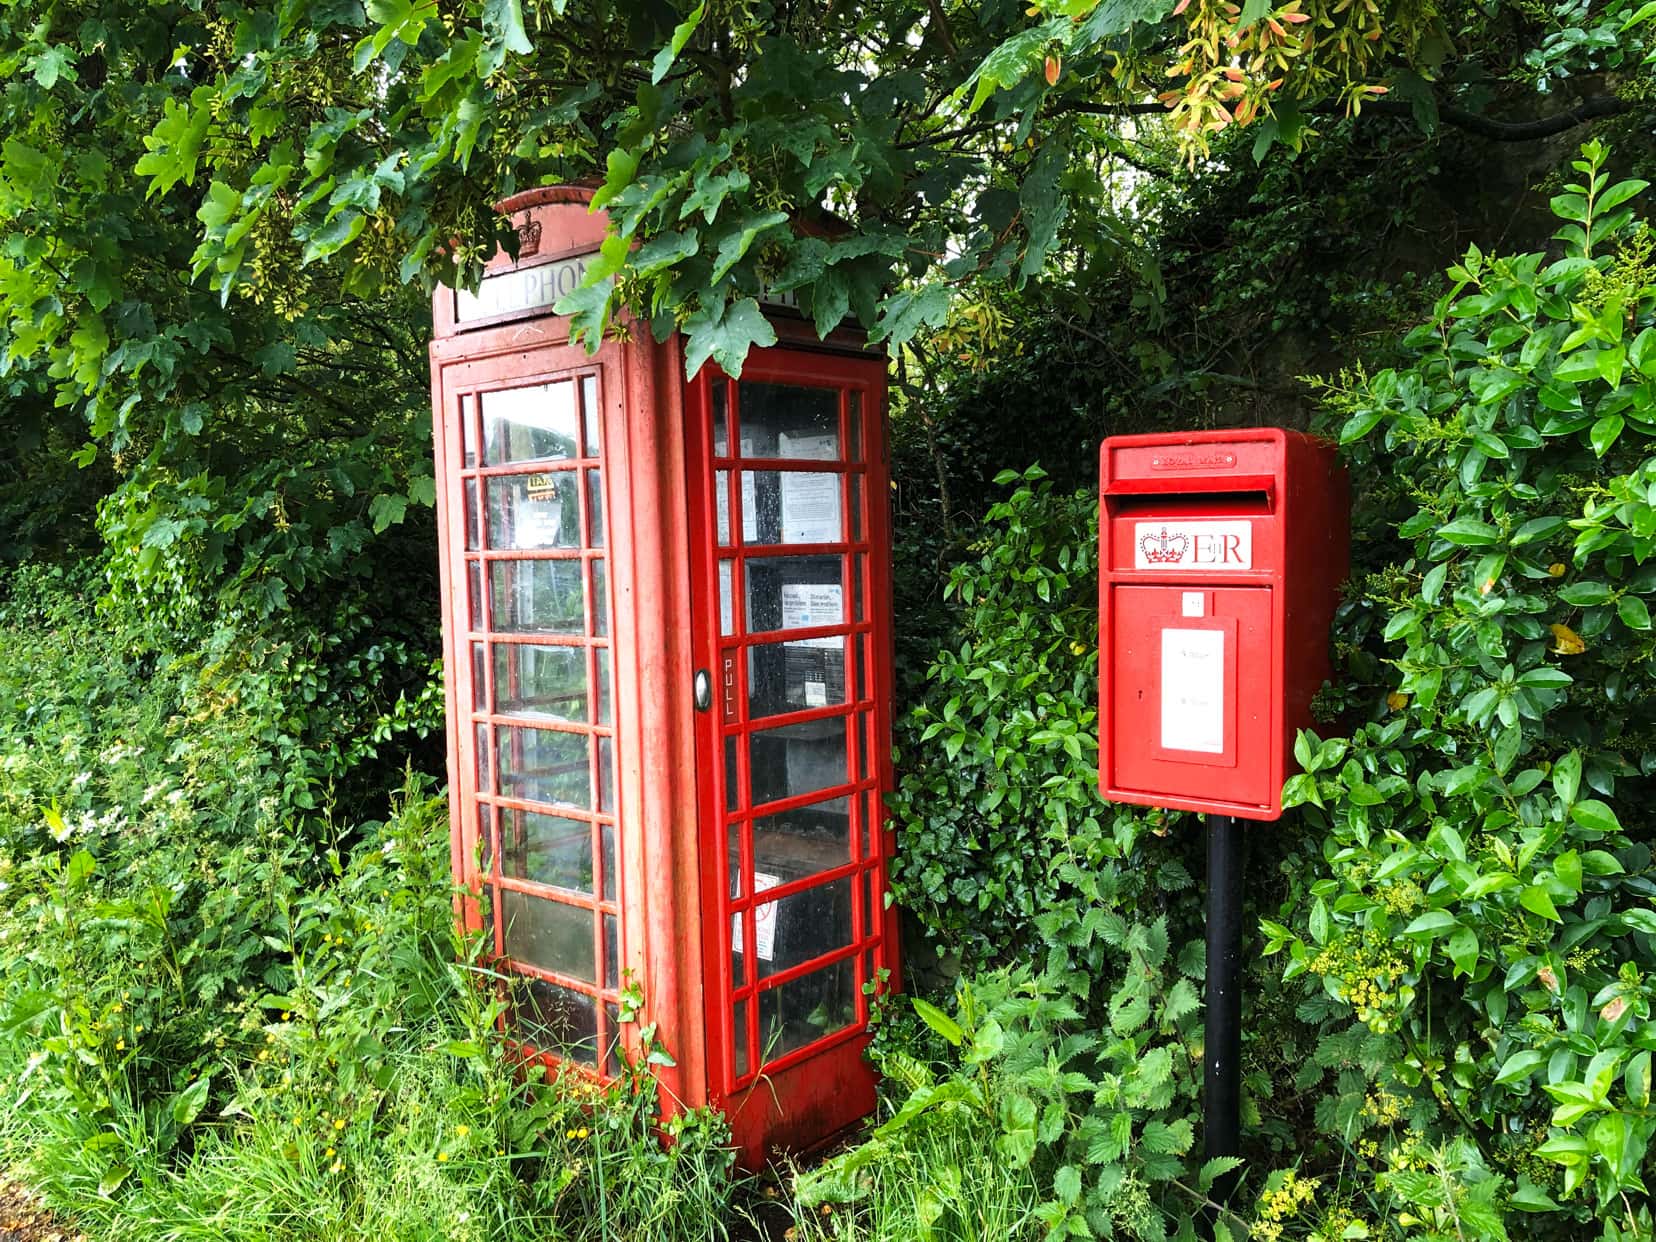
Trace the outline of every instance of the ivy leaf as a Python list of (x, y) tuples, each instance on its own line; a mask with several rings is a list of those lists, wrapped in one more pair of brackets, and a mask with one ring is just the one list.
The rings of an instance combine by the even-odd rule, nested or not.
[(703, 1), (688, 16), (685, 20), (676, 25), (668, 44), (659, 51), (652, 62), (651, 84), (659, 84), (671, 69), (673, 64), (701, 23), (707, 6)]
[(526, 34), (521, 0), (485, 0), (483, 15), (484, 28), (496, 30), (500, 33), (503, 45), (507, 51), (521, 55), (532, 55), (536, 47)]
[(749, 347), (773, 345), (776, 340), (775, 330), (752, 297), (723, 305), (716, 317), (700, 311), (684, 323), (686, 377), (692, 380), (709, 357), (731, 378), (739, 379)]

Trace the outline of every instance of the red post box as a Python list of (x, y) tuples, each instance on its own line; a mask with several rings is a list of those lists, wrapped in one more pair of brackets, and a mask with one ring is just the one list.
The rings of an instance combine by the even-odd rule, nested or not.
[[(466, 928), (483, 931), (496, 965), (515, 978), (506, 1028), (526, 1052), (610, 1076), (647, 1022), (676, 1064), (657, 1066), (665, 1109), (713, 1104), (728, 1114), (744, 1164), (818, 1143), (873, 1109), (875, 1078), (863, 1058), (871, 985), (896, 974), (895, 916), (883, 902), (890, 838), (882, 806), (890, 788), (891, 644), (884, 361), (850, 331), (821, 340), (793, 310), (767, 306), (779, 343), (751, 354), (739, 382), (706, 365), (687, 382), (680, 338), (657, 342), (634, 323), (588, 356), (551, 307), (577, 284), (606, 231), (586, 189), (549, 186), (500, 203), (521, 238), (517, 259), (496, 255), (477, 292), (437, 290), (431, 356), (444, 600), (453, 863)], [(636, 1024), (622, 1021), (622, 995), (636, 986), (643, 1008)]]
[(1278, 818), (1297, 730), (1310, 725), (1310, 702), (1328, 674), (1328, 632), (1348, 563), (1347, 482), (1331, 445), (1298, 432), (1264, 429), (1111, 437), (1101, 446), (1100, 583), (1100, 789), (1106, 799), (1261, 820)]

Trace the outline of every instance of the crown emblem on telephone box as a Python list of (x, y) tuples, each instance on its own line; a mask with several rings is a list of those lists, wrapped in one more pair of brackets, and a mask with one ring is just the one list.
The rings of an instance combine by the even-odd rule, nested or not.
[(1140, 548), (1146, 561), (1153, 564), (1178, 564), (1183, 560), (1189, 547), (1189, 535), (1182, 533), (1169, 534), (1165, 526), (1157, 533), (1145, 533), (1140, 539)]

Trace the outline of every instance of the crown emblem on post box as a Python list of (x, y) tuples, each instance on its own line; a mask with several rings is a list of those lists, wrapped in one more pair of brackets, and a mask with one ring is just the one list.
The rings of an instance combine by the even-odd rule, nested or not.
[(1170, 534), (1164, 525), (1158, 533), (1145, 533), (1140, 539), (1140, 547), (1147, 562), (1154, 564), (1177, 564), (1183, 560), (1189, 546), (1189, 536), (1183, 532)]

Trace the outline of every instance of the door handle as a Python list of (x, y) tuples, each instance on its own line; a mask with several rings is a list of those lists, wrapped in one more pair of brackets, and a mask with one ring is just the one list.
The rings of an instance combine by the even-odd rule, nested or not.
[(710, 672), (705, 669), (697, 669), (694, 675), (693, 682), (693, 699), (695, 710), (703, 712), (708, 711), (712, 705), (712, 684)]

